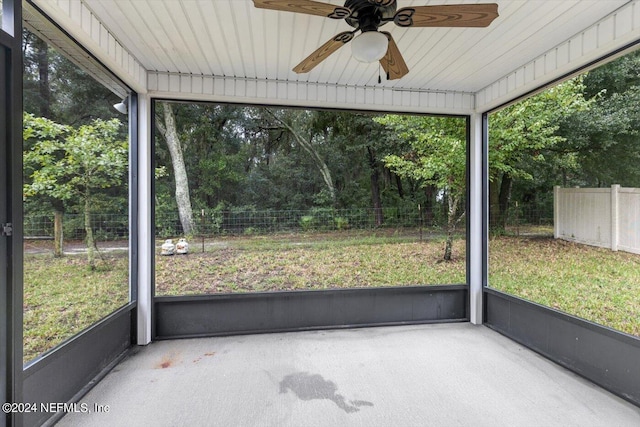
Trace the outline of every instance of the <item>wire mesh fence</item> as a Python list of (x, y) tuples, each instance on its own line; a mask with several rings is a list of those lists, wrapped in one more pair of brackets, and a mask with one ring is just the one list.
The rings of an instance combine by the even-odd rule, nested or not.
[[(425, 220), (419, 209), (384, 208), (379, 210), (373, 209), (342, 209), (318, 208), (309, 210), (243, 210), (239, 209), (200, 211), (194, 220), (194, 234), (203, 236), (268, 234), (286, 232), (336, 231), (343, 230), (360, 230), (395, 227), (438, 227), (437, 223)], [(182, 234), (182, 227), (177, 215), (156, 215), (156, 237), (172, 237)]]
[[(101, 213), (91, 215), (91, 225), (95, 239), (101, 241), (128, 239), (129, 229), (129, 220), (127, 214), (105, 214)], [(25, 215), (24, 220), (24, 235), (26, 240), (48, 240), (53, 238), (54, 234), (54, 214), (49, 215)], [(84, 240), (86, 235), (85, 222), (85, 218), (83, 214), (64, 214), (62, 223), (63, 225), (63, 235), (66, 240)]]
[[(304, 210), (211, 209), (195, 212), (193, 235), (212, 237), (223, 235), (248, 235), (269, 234), (285, 232), (302, 232), (352, 230), (368, 230), (384, 228), (419, 228), (435, 232), (444, 231), (447, 223), (446, 211), (441, 210), (427, 213), (418, 206), (411, 208), (383, 208), (379, 210), (364, 208), (342, 209), (320, 208)], [(512, 202), (501, 220), (506, 231), (515, 234), (525, 233), (533, 227), (539, 227), (544, 230), (553, 226), (553, 211), (517, 202)], [(100, 213), (91, 215), (91, 226), (96, 240), (103, 241), (127, 239), (129, 231), (129, 222), (127, 214), (108, 214)], [(24, 234), (30, 240), (43, 240), (52, 239), (54, 234), (54, 215), (25, 215)], [(155, 237), (160, 238), (173, 238), (184, 234), (178, 214), (155, 214)], [(83, 214), (65, 214), (63, 220), (63, 235), (66, 240), (84, 240), (86, 233)], [(492, 228), (500, 224), (491, 224)]]
[[(371, 229), (385, 227), (426, 227), (439, 228), (439, 223), (434, 220), (426, 221), (420, 209), (385, 208), (380, 210), (370, 209), (325, 209), (320, 208), (309, 210), (254, 210), (248, 209), (202, 210), (194, 215), (194, 230), (192, 234), (204, 236), (265, 234), (287, 232), (331, 231), (353, 229)], [(115, 240), (128, 237), (128, 218), (126, 214), (93, 214), (91, 218), (91, 226), (96, 240)], [(24, 234), (27, 239), (52, 239), (54, 234), (54, 215), (26, 215), (24, 222)], [(174, 237), (184, 234), (178, 213), (171, 214), (157, 214), (155, 218), (155, 234), (157, 238)], [(63, 230), (64, 238), (69, 240), (83, 240), (86, 234), (83, 214), (65, 214), (63, 218)]]
[(518, 236), (548, 236), (553, 235), (553, 226), (554, 222), (553, 215), (553, 204), (540, 206), (541, 205), (524, 203), (516, 201), (513, 201), (508, 204), (505, 215), (493, 214), (490, 209), (490, 230), (502, 232)]

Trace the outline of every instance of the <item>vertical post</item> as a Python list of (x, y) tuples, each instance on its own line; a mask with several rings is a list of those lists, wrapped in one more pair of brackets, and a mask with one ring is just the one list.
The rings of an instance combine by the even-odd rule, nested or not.
[(131, 93), (128, 97), (129, 107), (128, 105), (129, 147), (129, 172), (128, 176), (129, 182), (129, 209), (128, 213), (129, 227), (129, 276), (130, 280), (129, 293), (129, 301), (137, 301), (138, 289), (138, 243), (139, 239), (138, 222), (138, 173), (139, 163), (138, 158), (139, 152), (138, 135), (138, 99), (137, 94)]
[(619, 199), (620, 185), (616, 184), (611, 186), (611, 251), (618, 251), (619, 235)]
[[(13, 347), (12, 332), (12, 301), (11, 292), (12, 286), (10, 236), (3, 232), (3, 225), (12, 221), (10, 207), (10, 184), (11, 158), (10, 154), (11, 134), (10, 130), (12, 118), (10, 114), (10, 76), (4, 64), (10, 60), (10, 50), (0, 44), (0, 63), (4, 65), (0, 67), (0, 162), (2, 162), (2, 172), (0, 172), (0, 316), (0, 380), (2, 384), (0, 391), (0, 399), (1, 403), (13, 401), (12, 385), (13, 373), (12, 351)], [(0, 427), (5, 427), (10, 424), (9, 416), (1, 415), (0, 420)]]
[(138, 280), (137, 303), (137, 345), (146, 345), (150, 343), (152, 338), (152, 326), (153, 280), (154, 242), (152, 207), (152, 144), (151, 131), (152, 127), (151, 102), (150, 96), (139, 94), (138, 99), (138, 240)]
[[(23, 356), (23, 251), (22, 158), (23, 154), (22, 127), (22, 53), (21, 44), (22, 22), (22, 2), (18, 0), (2, 0), (2, 29), (5, 34), (0, 39), (0, 161), (1, 166), (0, 171), (0, 384), (0, 399), (3, 403), (7, 402), (14, 403), (22, 402)], [(16, 412), (0, 415), (0, 426), (19, 426), (23, 424), (23, 414)]]
[(558, 239), (560, 236), (560, 186), (554, 186), (553, 195), (554, 193), (554, 239)]
[(470, 142), (469, 191), (469, 228), (468, 232), (469, 244), (468, 266), (469, 272), (470, 322), (479, 325), (483, 323), (483, 289), (485, 281), (483, 264), (486, 262), (483, 249), (483, 210), (486, 205), (483, 201), (483, 118), (481, 114), (475, 113), (470, 116), (469, 127)]

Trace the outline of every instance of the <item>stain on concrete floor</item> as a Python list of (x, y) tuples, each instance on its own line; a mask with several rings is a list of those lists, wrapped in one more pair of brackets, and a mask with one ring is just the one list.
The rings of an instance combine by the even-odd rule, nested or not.
[(290, 390), (301, 400), (305, 401), (316, 400), (330, 400), (347, 413), (353, 413), (359, 411), (361, 407), (366, 406), (373, 407), (373, 403), (362, 400), (347, 400), (343, 395), (339, 394), (337, 385), (333, 382), (325, 379), (319, 374), (310, 374), (307, 372), (298, 372), (284, 377), (280, 384), (280, 393), (285, 393)]

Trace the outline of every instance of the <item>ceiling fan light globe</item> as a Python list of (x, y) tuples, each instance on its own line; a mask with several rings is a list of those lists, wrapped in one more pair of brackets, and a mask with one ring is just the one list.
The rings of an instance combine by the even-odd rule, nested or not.
[(352, 53), (355, 59), (361, 62), (368, 63), (379, 61), (386, 54), (388, 47), (388, 38), (382, 33), (375, 31), (367, 31), (357, 36), (351, 41)]

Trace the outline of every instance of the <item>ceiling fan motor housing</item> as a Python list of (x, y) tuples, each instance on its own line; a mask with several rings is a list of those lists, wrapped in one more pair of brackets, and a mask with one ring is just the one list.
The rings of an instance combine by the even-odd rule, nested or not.
[[(376, 31), (380, 26), (385, 24), (388, 20), (392, 20), (396, 13), (397, 5), (396, 1), (383, 1), (379, 3), (382, 5), (377, 5), (367, 0), (346, 0), (344, 6), (352, 11), (351, 15), (344, 20), (353, 28), (358, 28), (363, 32), (372, 31)], [(389, 3), (386, 7), (383, 3)]]

